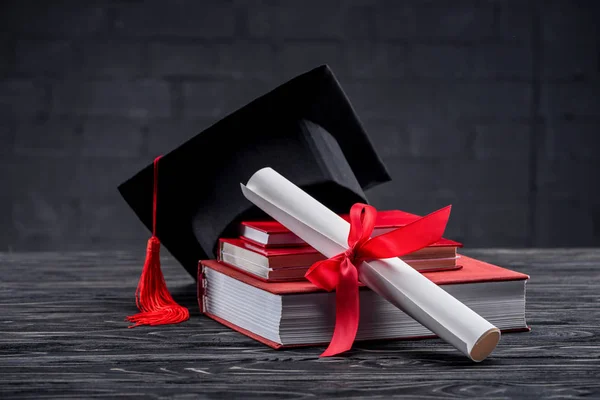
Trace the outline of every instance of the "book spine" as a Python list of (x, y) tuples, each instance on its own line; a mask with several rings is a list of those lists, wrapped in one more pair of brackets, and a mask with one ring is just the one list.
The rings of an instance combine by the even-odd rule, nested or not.
[(197, 296), (200, 314), (204, 314), (206, 309), (206, 301), (207, 283), (205, 269), (207, 268), (200, 261), (198, 265), (197, 280)]

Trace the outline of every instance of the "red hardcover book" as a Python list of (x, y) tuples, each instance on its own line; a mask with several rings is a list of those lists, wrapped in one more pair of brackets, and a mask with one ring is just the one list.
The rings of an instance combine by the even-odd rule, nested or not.
[[(304, 246), (307, 244), (280, 223), (274, 220), (266, 220), (262, 221), (245, 221), (241, 223), (241, 228), (240, 237), (258, 246), (269, 248), (283, 246), (287, 247), (294, 246)], [(419, 218), (419, 216), (399, 210), (378, 211), (373, 237), (379, 235), (410, 223)], [(429, 247), (462, 247), (462, 243), (443, 238), (443, 239)], [(341, 217), (349, 222), (349, 216), (344, 213)]]
[[(232, 238), (220, 238), (217, 260), (266, 281), (282, 281), (303, 280), (306, 272), (311, 265), (326, 258), (310, 246), (274, 247), (264, 247), (245, 240)], [(458, 269), (462, 267), (457, 264), (458, 257), (455, 246), (440, 245), (440, 246), (420, 250), (400, 258), (418, 271), (437, 271)]]
[[(335, 292), (327, 293), (307, 281), (287, 282), (265, 282), (215, 260), (206, 260), (199, 263), (198, 272), (198, 299), (201, 312), (216, 321), (275, 349), (299, 346), (326, 345), (331, 338), (335, 319)], [(504, 332), (529, 331), (525, 318), (525, 285), (530, 276), (468, 257), (462, 257), (463, 268), (455, 271), (427, 272), (424, 275), (488, 320)], [(365, 286), (360, 284), (361, 318), (356, 341), (429, 338), (436, 336)]]

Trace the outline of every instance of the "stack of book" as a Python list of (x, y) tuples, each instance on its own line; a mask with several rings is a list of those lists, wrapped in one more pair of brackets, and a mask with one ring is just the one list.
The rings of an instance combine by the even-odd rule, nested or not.
[[(312, 264), (326, 258), (276, 221), (248, 221), (241, 224), (239, 238), (220, 238), (217, 260), (202, 260), (198, 269), (198, 296), (201, 312), (227, 326), (274, 348), (327, 344), (332, 336), (335, 320), (335, 294), (322, 291), (303, 277)], [(527, 275), (457, 254), (462, 243), (443, 238), (438, 243), (400, 258), (409, 265), (440, 286), (504, 332), (529, 330), (525, 318), (525, 287)], [(356, 340), (400, 339), (434, 337), (433, 333), (365, 286), (360, 285), (360, 323)], [(373, 236), (379, 235), (407, 224), (420, 217), (413, 214), (396, 211), (379, 211)], [(348, 220), (347, 215), (341, 217)]]
[[(218, 261), (238, 269), (255, 277), (267, 281), (285, 281), (302, 280), (309, 267), (316, 262), (326, 258), (309, 246), (277, 221), (250, 221), (241, 223), (240, 236), (237, 238), (223, 238), (219, 239)], [(400, 258), (418, 271), (437, 271), (457, 269), (461, 268), (457, 248), (462, 247), (461, 243), (443, 238), (438, 242), (426, 248)], [(373, 236), (377, 236), (407, 224), (419, 218), (419, 216), (402, 211), (395, 210), (378, 212)], [(349, 220), (348, 215), (340, 215), (344, 219)]]

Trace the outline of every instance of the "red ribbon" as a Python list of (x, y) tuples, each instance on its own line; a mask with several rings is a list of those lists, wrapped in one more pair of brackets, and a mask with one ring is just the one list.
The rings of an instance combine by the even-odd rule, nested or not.
[(372, 259), (381, 259), (397, 257), (411, 253), (428, 246), (440, 240), (446, 227), (452, 206), (445, 207), (402, 227), (376, 237), (371, 238), (375, 223), (377, 212), (375, 208), (367, 204), (355, 203), (350, 210), (350, 229), (348, 237), (348, 250), (331, 258), (313, 264), (304, 276), (317, 286), (328, 291), (336, 289), (336, 316), (335, 327), (332, 339), (327, 349), (321, 355), (322, 357), (335, 355), (348, 350), (352, 347), (358, 328), (359, 319), (358, 266), (364, 261)]

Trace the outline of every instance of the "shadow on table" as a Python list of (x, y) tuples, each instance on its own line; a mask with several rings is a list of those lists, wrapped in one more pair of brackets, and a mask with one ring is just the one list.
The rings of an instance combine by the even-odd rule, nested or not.
[(191, 317), (200, 315), (197, 296), (197, 286), (195, 282), (175, 287), (173, 289), (169, 288), (171, 294), (175, 301), (182, 306), (188, 308)]

